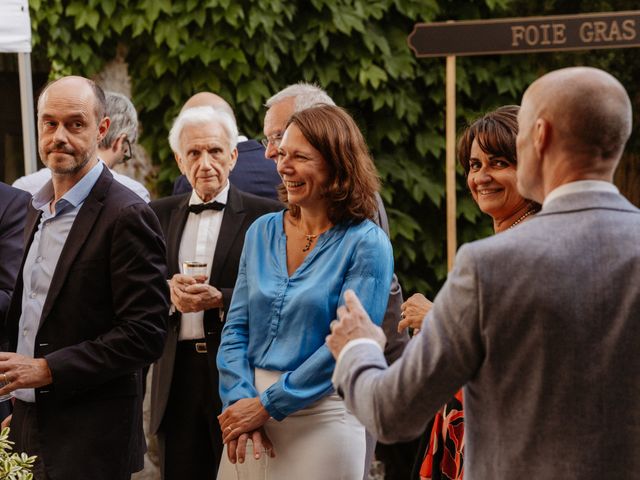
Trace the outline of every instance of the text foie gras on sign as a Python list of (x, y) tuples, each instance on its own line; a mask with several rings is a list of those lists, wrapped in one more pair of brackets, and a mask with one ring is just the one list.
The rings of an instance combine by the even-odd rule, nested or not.
[(635, 47), (640, 46), (640, 11), (619, 12), (501, 19), (417, 24), (408, 39), (409, 45), (418, 57), (431, 57), (453, 55), (458, 56), (525, 53), (551, 51)]

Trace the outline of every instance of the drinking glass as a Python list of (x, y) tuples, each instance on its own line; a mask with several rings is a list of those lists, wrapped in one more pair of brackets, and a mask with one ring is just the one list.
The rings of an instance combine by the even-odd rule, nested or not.
[(207, 276), (207, 263), (203, 262), (195, 261), (183, 261), (183, 274), (194, 277), (201, 277), (200, 283), (204, 282)]
[[(12, 392), (4, 395), (0, 395), (0, 402), (3, 402), (8, 400), (12, 398), (13, 396)], [(0, 381), (0, 388), (2, 388), (8, 384), (9, 383), (1, 380)], [(5, 378), (3, 374), (2, 376), (0, 373), (0, 379), (4, 379)]]

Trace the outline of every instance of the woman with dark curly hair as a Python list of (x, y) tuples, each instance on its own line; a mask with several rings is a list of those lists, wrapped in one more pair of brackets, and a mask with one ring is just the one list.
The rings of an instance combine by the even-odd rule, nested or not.
[[(247, 232), (236, 287), (219, 349), (220, 392), (225, 410), (219, 418), (227, 451), (219, 471), (219, 479), (236, 478), (233, 463), (249, 463), (269, 449), (278, 453), (249, 478), (306, 479), (355, 479), (364, 477), (365, 431), (333, 390), (331, 378), (335, 363), (325, 343), (333, 319), (347, 289), (355, 290), (374, 321), (380, 325), (384, 316), (393, 270), (392, 250), (388, 238), (371, 220), (377, 209), (375, 195), (380, 183), (362, 135), (352, 118), (341, 107), (319, 106), (298, 112), (291, 117), (278, 151), (277, 168), (283, 182), (279, 192), (288, 209), (259, 218)], [(246, 448), (250, 438), (253, 448)]]
[[(519, 106), (510, 105), (501, 107), (484, 115), (467, 127), (459, 139), (457, 155), (467, 178), (467, 184), (471, 194), (481, 211), (492, 217), (495, 234), (511, 228), (525, 221), (540, 210), (540, 205), (521, 196), (516, 187), (516, 138), (518, 131), (517, 115)], [(429, 441), (420, 471), (420, 478), (424, 480), (461, 480), (463, 476), (464, 438), (464, 416), (462, 390), (436, 414), (431, 428)], [(400, 328), (411, 327), (418, 331), (431, 306), (431, 302), (420, 294), (414, 294), (402, 306)]]

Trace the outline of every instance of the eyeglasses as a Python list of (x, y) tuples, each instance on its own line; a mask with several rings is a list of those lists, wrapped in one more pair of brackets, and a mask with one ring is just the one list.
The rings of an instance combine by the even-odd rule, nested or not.
[(271, 143), (274, 147), (278, 148), (281, 142), (283, 135), (282, 133), (276, 133), (261, 139), (261, 141), (262, 145), (266, 148), (268, 148)]
[(128, 139), (125, 137), (123, 141), (123, 163), (125, 163), (131, 159), (132, 157), (132, 148), (130, 143)]

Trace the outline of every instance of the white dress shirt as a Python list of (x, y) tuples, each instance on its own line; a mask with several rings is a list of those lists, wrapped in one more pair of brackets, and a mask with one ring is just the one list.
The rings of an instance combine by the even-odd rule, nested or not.
[[(210, 277), (213, 259), (220, 231), (224, 210), (219, 211), (213, 210), (204, 210), (199, 214), (189, 213), (182, 236), (179, 251), (178, 258), (181, 271), (184, 261), (195, 261), (207, 264), (207, 277)], [(205, 338), (203, 322), (204, 311), (188, 313), (182, 313), (179, 336), (179, 340), (192, 340)], [(223, 189), (211, 202), (215, 201), (225, 204), (227, 203), (229, 188), (229, 181)], [(204, 203), (194, 189), (188, 205)]]

